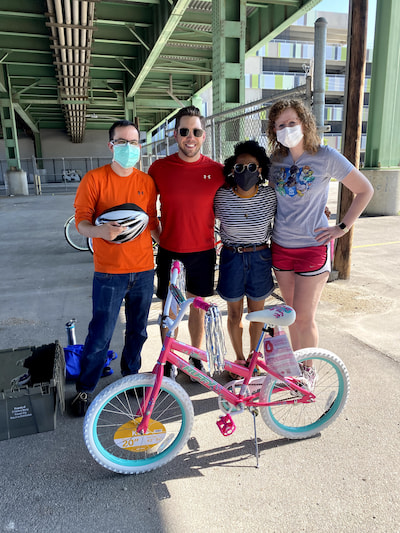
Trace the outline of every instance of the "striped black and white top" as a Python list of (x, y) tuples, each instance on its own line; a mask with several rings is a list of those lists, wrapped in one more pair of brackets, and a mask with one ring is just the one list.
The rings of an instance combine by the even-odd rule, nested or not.
[(239, 246), (256, 245), (268, 243), (270, 239), (272, 231), (272, 223), (276, 210), (277, 199), (273, 187), (260, 185), (254, 197), (246, 198), (238, 196), (232, 188), (221, 188), (217, 191), (214, 202), (215, 217), (220, 221), (220, 232), (222, 242), (227, 245)]

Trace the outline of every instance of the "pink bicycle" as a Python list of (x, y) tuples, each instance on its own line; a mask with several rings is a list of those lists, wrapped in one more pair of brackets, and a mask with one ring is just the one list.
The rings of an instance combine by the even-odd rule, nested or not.
[[(288, 342), (285, 335), (274, 336), (274, 327), (291, 325), (296, 317), (293, 309), (285, 305), (267, 306), (264, 310), (248, 314), (246, 319), (264, 323), (263, 332), (247, 367), (225, 360), (221, 320), (217, 307), (199, 298), (186, 299), (176, 283), (181, 264), (176, 262), (172, 266), (170, 287), (161, 324), (168, 329), (167, 337), (151, 374), (139, 374), (122, 378), (105, 388), (94, 400), (89, 408), (84, 421), (84, 439), (89, 452), (99, 464), (115, 472), (125, 474), (137, 474), (150, 471), (168, 463), (180, 452), (190, 437), (194, 419), (193, 405), (189, 396), (181, 385), (163, 374), (164, 365), (168, 361), (202, 385), (218, 395), (219, 406), (223, 414), (216, 423), (223, 435), (231, 435), (235, 429), (234, 417), (246, 410), (253, 414), (258, 467), (258, 453), (255, 416), (260, 411), (263, 420), (272, 431), (290, 439), (306, 439), (320, 432), (337, 418), (345, 406), (349, 391), (349, 377), (345, 365), (337, 356), (327, 350), (312, 348), (291, 352), (292, 361), (286, 361), (287, 353), (278, 346)], [(207, 350), (201, 350), (174, 339), (174, 332), (191, 304), (206, 311)], [(243, 377), (224, 385), (216, 381), (211, 375), (226, 370)], [(189, 364), (188, 357), (194, 357), (208, 363), (211, 376)], [(175, 305), (176, 317), (170, 319), (168, 310)], [(253, 377), (256, 367), (266, 374)], [(291, 375), (284, 371), (285, 365), (291, 367)]]

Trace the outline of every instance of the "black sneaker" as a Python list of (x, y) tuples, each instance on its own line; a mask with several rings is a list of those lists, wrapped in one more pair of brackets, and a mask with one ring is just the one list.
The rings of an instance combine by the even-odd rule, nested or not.
[[(193, 366), (199, 370), (200, 370), (205, 373), (206, 373), (206, 371), (202, 361), (196, 358), (190, 357), (189, 358), (189, 363)], [(189, 376), (190, 380), (197, 383), (197, 380)]]
[(164, 369), (164, 376), (167, 377), (168, 377), (175, 381), (176, 377), (178, 373), (177, 367), (171, 363), (167, 361), (165, 364)]
[(74, 416), (79, 417), (83, 417), (86, 413), (90, 403), (92, 396), (90, 393), (81, 391), (83, 392), (78, 392), (74, 398), (71, 403), (71, 410)]

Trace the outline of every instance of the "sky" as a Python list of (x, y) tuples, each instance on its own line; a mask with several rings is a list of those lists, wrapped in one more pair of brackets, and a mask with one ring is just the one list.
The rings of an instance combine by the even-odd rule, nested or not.
[[(318, 11), (326, 11), (342, 13), (349, 13), (349, 0), (323, 0), (314, 8)], [(367, 43), (368, 47), (372, 47), (374, 39), (375, 17), (377, 0), (368, 0), (368, 22), (367, 39)]]

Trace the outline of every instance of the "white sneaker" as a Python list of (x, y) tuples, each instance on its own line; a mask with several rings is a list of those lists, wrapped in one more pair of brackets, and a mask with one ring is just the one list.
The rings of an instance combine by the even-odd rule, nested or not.
[(314, 390), (317, 379), (317, 374), (314, 368), (312, 367), (303, 366), (302, 373), (302, 375), (298, 381), (302, 386), (310, 392), (313, 392)]

